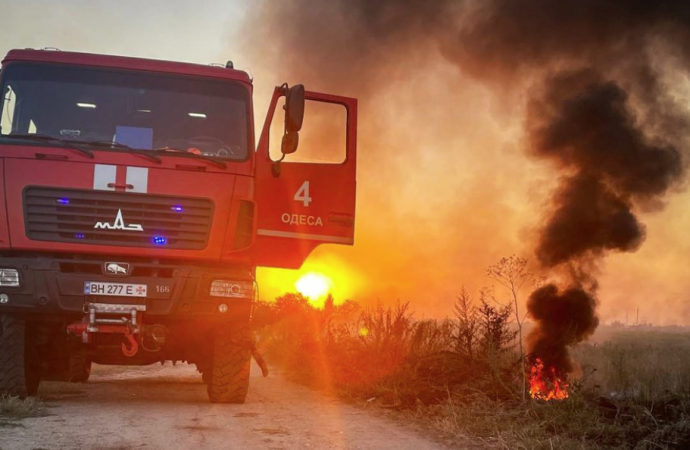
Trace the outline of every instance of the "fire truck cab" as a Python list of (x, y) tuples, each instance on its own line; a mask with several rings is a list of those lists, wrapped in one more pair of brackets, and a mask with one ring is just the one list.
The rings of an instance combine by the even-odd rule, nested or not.
[[(307, 91), (300, 85), (275, 87), (262, 133), (255, 144), (251, 78), (231, 65), (212, 66), (124, 57), (42, 50), (11, 50), (2, 61), (0, 123), (0, 394), (35, 395), (41, 379), (83, 382), (89, 378), (91, 364), (144, 365), (167, 361), (184, 361), (198, 366), (212, 402), (243, 403), (247, 393), (252, 352), (260, 363), (249, 328), (252, 304), (257, 294), (255, 267), (298, 268), (320, 243), (354, 244), (357, 103), (356, 99)], [(325, 162), (318, 156), (336, 134), (344, 138), (341, 155)], [(319, 105), (335, 108), (342, 117), (340, 130), (325, 125)], [(308, 158), (299, 140), (310, 128), (313, 133)]]

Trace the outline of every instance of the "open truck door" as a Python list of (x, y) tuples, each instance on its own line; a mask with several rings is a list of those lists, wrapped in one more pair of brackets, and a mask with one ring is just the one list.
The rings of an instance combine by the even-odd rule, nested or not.
[[(357, 99), (304, 91), (305, 107), (303, 131), (310, 132), (309, 127), (318, 127), (321, 122), (318, 116), (310, 116), (311, 106), (328, 104), (342, 107), (344, 119), (342, 123), (345, 147), (340, 161), (321, 162), (317, 159), (291, 161), (296, 148), (295, 156), (299, 156), (303, 149), (296, 144), (300, 137), (295, 135), (302, 127), (301, 117), (298, 124), (290, 123), (289, 102), (291, 91), (285, 86), (275, 88), (257, 150), (256, 161), (256, 172), (257, 234), (255, 242), (255, 264), (259, 266), (298, 269), (318, 245), (326, 243), (352, 245), (354, 241), (354, 230), (356, 187), (356, 155)], [(284, 117), (281, 113), (276, 114), (277, 106), (283, 104), (286, 111), (284, 132), (271, 140), (271, 123), (278, 121), (282, 124)], [(321, 130), (321, 140), (311, 141), (310, 155), (314, 155), (314, 147), (327, 138), (327, 130)], [(304, 89), (298, 85), (291, 89)]]

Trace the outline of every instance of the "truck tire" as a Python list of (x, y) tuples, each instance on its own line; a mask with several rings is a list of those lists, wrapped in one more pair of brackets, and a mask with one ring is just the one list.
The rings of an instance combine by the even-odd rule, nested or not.
[(90, 377), (91, 369), (91, 362), (83, 352), (77, 352), (70, 355), (69, 364), (69, 383), (86, 383)]
[(236, 329), (224, 328), (218, 328), (215, 333), (213, 348), (213, 357), (211, 370), (203, 373), (208, 375), (207, 390), (209, 398), (212, 403), (229, 403), (240, 404), (244, 403), (248, 392), (251, 358), (251, 335), (248, 326), (243, 326)]
[(32, 340), (32, 336), (29, 324), (22, 320), (9, 315), (0, 315), (0, 395), (11, 395), (23, 397), (31, 396), (37, 393), (40, 382), (40, 369)]
[(196, 362), (196, 366), (197, 370), (201, 375), (203, 383), (208, 384), (212, 373), (210, 358), (207, 360), (203, 359), (200, 361)]

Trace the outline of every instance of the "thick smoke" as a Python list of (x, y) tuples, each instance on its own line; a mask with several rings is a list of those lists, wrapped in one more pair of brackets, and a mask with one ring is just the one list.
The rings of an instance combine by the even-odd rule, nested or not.
[(686, 136), (687, 118), (668, 95), (664, 85), (664, 71), (671, 63), (671, 54), (688, 41), (689, 4), (678, 1), (574, 1), (552, 2), (545, 0), (521, 1), (497, 0), (485, 3), (476, 13), (467, 37), (472, 45), (461, 45), (456, 54), (474, 74), (493, 83), (528, 74), (531, 79), (526, 110), (525, 129), (528, 151), (535, 157), (551, 161), (562, 179), (549, 207), (536, 245), (536, 257), (544, 268), (560, 270), (566, 274), (560, 281), (564, 288), (549, 284), (531, 293), (527, 307), (537, 325), (527, 338), (532, 356), (540, 358), (563, 373), (573, 371), (567, 347), (588, 338), (599, 324), (595, 313), (597, 284), (595, 280), (597, 260), (610, 251), (634, 252), (645, 239), (645, 229), (634, 213), (638, 208), (660, 206), (664, 195), (681, 180), (684, 170), (680, 151)]
[(521, 98), (526, 152), (533, 157), (548, 162), (560, 184), (545, 209), (535, 248), (538, 263), (556, 275), (558, 280), (533, 292), (527, 306), (538, 326), (528, 338), (531, 351), (566, 373), (572, 369), (566, 346), (586, 339), (596, 329), (597, 262), (609, 252), (634, 252), (645, 240), (645, 229), (635, 212), (661, 208), (665, 194), (678, 187), (684, 176), (688, 119), (681, 103), (673, 96), (673, 85), (690, 64), (690, 3), (686, 0), (444, 0), (431, 3), (412, 0), (333, 0), (329, 1), (289, 0), (263, 3), (251, 23), (268, 31), (267, 38), (298, 75), (317, 69), (325, 80), (366, 95), (408, 73), (399, 64), (419, 50), (439, 55), (465, 75), (473, 77), (506, 99)]
[(565, 372), (570, 372), (573, 368), (567, 352), (567, 346), (583, 341), (592, 334), (598, 325), (598, 319), (595, 314), (595, 299), (581, 288), (570, 288), (560, 292), (556, 285), (550, 284), (536, 290), (529, 298), (528, 307), (534, 320), (541, 325), (527, 337), (527, 342), (535, 355), (540, 355), (546, 367), (556, 367)]
[(547, 268), (583, 257), (600, 256), (607, 250), (635, 251), (644, 238), (644, 229), (632, 212), (634, 205), (658, 199), (681, 177), (681, 158), (678, 150), (669, 143), (651, 144), (643, 132), (643, 124), (638, 123), (627, 105), (628, 95), (615, 82), (598, 80), (590, 71), (564, 73), (546, 80), (547, 91), (539, 98), (531, 100), (528, 109), (526, 129), (532, 154), (553, 161), (560, 170), (572, 174), (563, 178), (560, 188), (554, 197), (551, 212), (538, 243), (537, 254), (539, 261)]

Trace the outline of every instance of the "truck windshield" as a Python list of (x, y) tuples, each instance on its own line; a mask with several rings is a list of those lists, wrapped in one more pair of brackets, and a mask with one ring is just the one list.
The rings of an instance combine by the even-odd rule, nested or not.
[(2, 68), (2, 95), (0, 136), (36, 134), (64, 140), (121, 144), (138, 150), (166, 149), (234, 160), (246, 160), (249, 147), (248, 90), (240, 84), (230, 81), (188, 76), (64, 65), (31, 63), (14, 63)]

